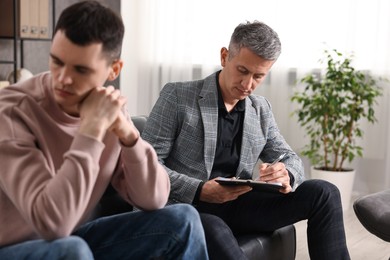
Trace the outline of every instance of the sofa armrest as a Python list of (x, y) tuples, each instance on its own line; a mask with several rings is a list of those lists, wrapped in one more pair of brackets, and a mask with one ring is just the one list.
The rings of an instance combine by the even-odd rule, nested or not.
[(376, 193), (367, 195), (360, 198), (355, 201), (353, 205), (354, 210), (357, 217), (363, 226), (370, 232), (380, 238), (390, 243), (390, 190), (386, 190)]

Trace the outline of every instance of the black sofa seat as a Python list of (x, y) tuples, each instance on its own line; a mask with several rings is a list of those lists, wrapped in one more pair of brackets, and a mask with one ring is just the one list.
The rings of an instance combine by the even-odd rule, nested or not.
[(261, 233), (249, 235), (241, 235), (236, 237), (239, 244), (242, 249), (249, 260), (261, 259), (282, 260), (291, 260), (295, 259), (296, 253), (296, 231), (294, 225), (290, 225), (276, 230), (272, 233)]
[(386, 190), (379, 192), (375, 193), (364, 196), (356, 200), (353, 205), (354, 210), (357, 217), (363, 226), (370, 232), (385, 241), (390, 242), (390, 190)]

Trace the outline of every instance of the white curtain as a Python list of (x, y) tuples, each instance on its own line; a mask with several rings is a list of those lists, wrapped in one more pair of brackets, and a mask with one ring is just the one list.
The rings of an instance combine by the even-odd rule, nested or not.
[[(121, 87), (128, 100), (128, 108), (131, 114), (148, 114), (164, 84), (171, 81), (185, 81), (204, 77), (220, 68), (219, 55), (221, 47), (227, 47), (233, 29), (241, 22), (259, 20), (265, 22), (277, 31), (282, 41), (282, 55), (274, 66), (266, 82), (256, 90), (257, 94), (265, 96), (271, 101), (275, 115), (282, 133), (293, 148), (298, 151), (305, 144), (306, 138), (291, 113), (295, 107), (289, 100), (295, 89), (295, 80), (314, 69), (321, 69), (319, 62), (325, 48), (334, 48), (342, 52), (355, 54), (354, 64), (358, 69), (370, 71), (374, 75), (390, 78), (390, 2), (386, 0), (293, 0), (240, 0), (125, 0), (120, 3), (126, 29), (123, 53), (125, 64), (121, 78)], [(362, 194), (390, 188), (390, 109), (389, 105), (390, 98), (389, 83), (383, 83), (384, 94), (380, 99), (376, 110), (378, 121), (374, 126), (362, 122), (365, 137), (360, 141), (364, 148), (364, 157), (356, 160), (352, 166), (358, 170), (354, 186), (355, 193)], [(308, 163), (305, 159), (306, 170), (308, 176)]]

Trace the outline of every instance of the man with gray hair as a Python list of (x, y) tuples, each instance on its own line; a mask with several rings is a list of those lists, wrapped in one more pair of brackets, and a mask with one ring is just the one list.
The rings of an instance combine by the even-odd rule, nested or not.
[[(309, 224), (307, 230), (310, 259), (350, 259), (346, 244), (341, 202), (338, 189), (332, 184), (322, 180), (304, 180), (304, 171), (301, 159), (289, 146), (279, 131), (268, 100), (261, 96), (254, 95), (253, 91), (262, 83), (281, 52), (281, 44), (277, 33), (264, 23), (256, 21), (241, 24), (235, 28), (228, 48), (223, 47), (220, 52), (221, 70), (199, 81), (169, 83), (163, 88), (141, 136), (154, 147), (161, 162), (170, 176), (171, 188), (169, 203), (186, 203), (194, 205), (200, 213), (205, 231), (210, 259), (246, 259), (234, 238), (233, 234), (260, 232), (270, 232), (282, 227), (307, 219)], [(254, 190), (248, 186), (231, 186), (221, 185), (216, 179), (222, 177), (232, 179), (251, 179), (258, 160), (263, 162), (256, 169), (259, 181), (282, 183), (279, 192), (262, 192)], [(279, 162), (270, 164), (282, 155), (287, 155)]]

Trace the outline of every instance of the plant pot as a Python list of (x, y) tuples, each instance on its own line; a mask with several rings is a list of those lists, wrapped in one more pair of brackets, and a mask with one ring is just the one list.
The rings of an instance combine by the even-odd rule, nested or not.
[(339, 189), (341, 196), (342, 206), (344, 211), (350, 208), (352, 190), (355, 176), (355, 170), (345, 171), (326, 171), (317, 169), (312, 166), (311, 169), (311, 179), (320, 179), (325, 180), (335, 185)]

